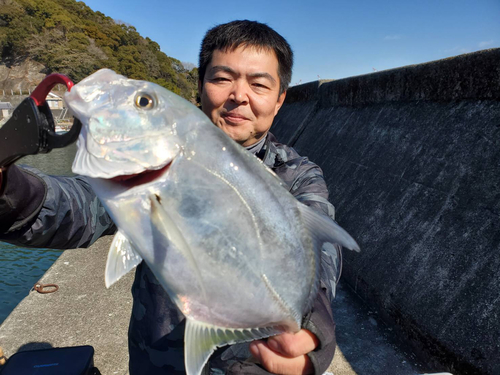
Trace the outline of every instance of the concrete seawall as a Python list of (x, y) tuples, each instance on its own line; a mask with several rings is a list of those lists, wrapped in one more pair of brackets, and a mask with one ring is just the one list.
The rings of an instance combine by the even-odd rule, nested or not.
[(412, 343), (414, 349), (430, 363), (440, 364), (457, 374), (500, 374), (500, 63), (500, 49), (493, 49), (438, 61), (329, 82), (315, 82), (291, 88), (271, 131), (283, 142), (293, 145), (299, 152), (319, 164), (324, 171), (330, 192), (330, 199), (336, 205), (338, 221), (359, 241), (362, 250), (360, 254), (345, 251), (344, 278), (363, 299), (376, 308), (386, 321), (393, 325), (403, 339)]

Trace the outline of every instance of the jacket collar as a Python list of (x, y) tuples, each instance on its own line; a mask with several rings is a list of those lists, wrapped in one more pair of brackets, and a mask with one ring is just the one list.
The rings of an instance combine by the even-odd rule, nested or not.
[(265, 144), (261, 150), (256, 156), (263, 161), (265, 165), (272, 169), (276, 168), (284, 162), (279, 153), (276, 145), (277, 141), (276, 137), (270, 132), (266, 136), (266, 140)]

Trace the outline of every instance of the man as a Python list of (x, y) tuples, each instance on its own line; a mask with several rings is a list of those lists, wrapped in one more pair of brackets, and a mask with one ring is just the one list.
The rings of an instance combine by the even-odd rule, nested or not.
[[(287, 146), (279, 144), (269, 131), (273, 120), (284, 101), (291, 76), (293, 56), (289, 45), (280, 35), (266, 25), (249, 21), (235, 21), (209, 29), (202, 43), (199, 65), (199, 91), (203, 112), (230, 137), (261, 159), (281, 177), (297, 199), (323, 213), (333, 216), (333, 207), (327, 200), (328, 192), (320, 169)], [(102, 235), (113, 233), (116, 229), (100, 203), (83, 177), (57, 178), (44, 175), (37, 171), (11, 166), (4, 175), (0, 195), (0, 239), (20, 245), (59, 248), (87, 247)], [(331, 283), (327, 258), (322, 265), (322, 287), (312, 310), (303, 320), (303, 329), (295, 334), (286, 333), (266, 340), (220, 348), (210, 359), (206, 371), (215, 374), (229, 373), (234, 374), (294, 374), (323, 373), (331, 362), (335, 349), (334, 324), (329, 303)], [(143, 262), (137, 268), (132, 291), (134, 302), (129, 331), (130, 374), (180, 374), (184, 373), (183, 352), (184, 318), (155, 278), (148, 266)]]

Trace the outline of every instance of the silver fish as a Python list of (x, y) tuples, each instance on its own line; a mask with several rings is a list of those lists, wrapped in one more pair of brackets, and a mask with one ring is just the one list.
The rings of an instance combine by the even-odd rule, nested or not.
[(295, 332), (300, 329), (302, 316), (309, 310), (316, 296), (319, 284), (320, 254), (323, 245), (336, 243), (359, 252), (359, 247), (349, 234), (330, 219), (301, 204), (284, 188), (281, 180), (258, 159), (232, 140), (218, 128), (197, 108), (185, 100), (153, 83), (128, 79), (109, 70), (100, 70), (74, 86), (65, 97), (69, 109), (83, 124), (73, 168), (74, 173), (88, 176), (92, 187), (119, 229), (113, 241), (108, 257), (105, 280), (108, 287), (143, 260), (186, 318), (185, 345), (185, 364), (188, 375), (199, 375), (212, 352), (219, 346), (263, 338), (287, 331)]

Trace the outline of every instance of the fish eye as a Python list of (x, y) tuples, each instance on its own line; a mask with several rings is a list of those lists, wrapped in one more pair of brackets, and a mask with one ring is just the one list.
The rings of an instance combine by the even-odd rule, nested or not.
[(153, 109), (156, 103), (154, 97), (148, 94), (144, 93), (139, 93), (135, 98), (135, 103), (136, 107), (143, 109)]

